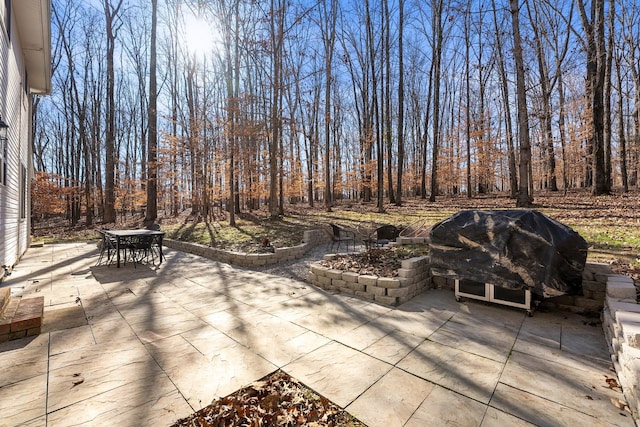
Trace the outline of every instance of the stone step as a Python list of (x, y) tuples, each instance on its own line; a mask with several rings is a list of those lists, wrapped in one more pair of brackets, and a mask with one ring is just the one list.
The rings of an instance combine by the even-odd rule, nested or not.
[(34, 297), (36, 298), (11, 299), (5, 310), (0, 317), (0, 343), (7, 341), (40, 334), (42, 323), (44, 304), (44, 297)]

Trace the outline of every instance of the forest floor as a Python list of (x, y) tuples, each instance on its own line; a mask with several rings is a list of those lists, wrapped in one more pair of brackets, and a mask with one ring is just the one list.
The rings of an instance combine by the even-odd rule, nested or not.
[[(385, 205), (384, 212), (378, 212), (375, 203), (363, 203), (344, 200), (337, 202), (329, 212), (323, 206), (309, 207), (303, 204), (287, 205), (283, 218), (270, 219), (266, 208), (237, 215), (235, 227), (230, 226), (228, 212), (218, 212), (214, 218), (206, 219), (186, 211), (175, 217), (161, 216), (158, 221), (169, 238), (195, 242), (235, 251), (256, 252), (263, 250), (266, 243), (275, 247), (293, 246), (300, 243), (304, 231), (334, 223), (355, 230), (363, 236), (375, 229), (376, 225), (393, 224), (402, 230), (401, 235), (427, 235), (432, 225), (463, 209), (514, 209), (515, 201), (505, 196), (475, 197), (470, 199), (461, 197), (438, 198), (434, 203), (414, 198), (403, 201), (403, 206)], [(363, 426), (360, 422), (342, 409), (282, 372), (278, 371), (217, 401), (186, 418), (176, 422), (173, 426), (250, 425)], [(573, 228), (589, 243), (588, 261), (609, 263), (616, 272), (630, 275), (640, 284), (640, 196), (639, 192), (595, 197), (585, 192), (576, 192), (565, 195), (561, 193), (537, 194), (533, 208)], [(340, 256), (331, 261), (333, 268), (383, 276), (393, 276), (403, 258), (422, 254), (423, 248), (397, 248), (390, 250), (373, 249), (353, 256)], [(72, 227), (60, 218), (34, 223), (34, 237), (43, 241), (83, 240), (97, 238), (99, 228), (135, 228), (143, 226), (143, 214), (128, 214), (120, 216), (115, 224), (98, 224), (88, 227), (82, 224)]]
[[(366, 236), (379, 225), (392, 224), (402, 230), (401, 235), (427, 235), (431, 226), (463, 209), (514, 209), (515, 201), (503, 195), (489, 195), (470, 198), (464, 196), (450, 197), (438, 197), (435, 203), (419, 198), (406, 198), (400, 207), (386, 203), (383, 212), (379, 212), (375, 203), (344, 200), (337, 201), (329, 212), (319, 201), (314, 208), (302, 203), (285, 205), (285, 216), (271, 220), (266, 208), (236, 214), (236, 227), (229, 226), (229, 214), (221, 209), (207, 219), (184, 210), (174, 217), (161, 212), (158, 221), (169, 238), (200, 243), (218, 248), (247, 253), (263, 251), (266, 244), (275, 247), (295, 246), (301, 242), (304, 231), (334, 223), (357, 231), (360, 236)], [(585, 190), (566, 193), (536, 193), (533, 208), (574, 229), (589, 243), (588, 261), (609, 263), (619, 272), (627, 273), (640, 280), (640, 191), (593, 197)], [(133, 213), (120, 213), (115, 224), (97, 223), (89, 227), (82, 223), (72, 227), (64, 218), (52, 218), (32, 223), (34, 237), (43, 241), (84, 240), (98, 237), (97, 228), (142, 228), (144, 216), (139, 212)]]

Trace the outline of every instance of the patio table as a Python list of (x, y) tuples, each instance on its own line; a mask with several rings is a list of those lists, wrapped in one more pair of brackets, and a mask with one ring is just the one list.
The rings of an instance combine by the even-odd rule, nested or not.
[(120, 230), (103, 230), (102, 232), (107, 236), (114, 238), (116, 242), (116, 249), (117, 268), (119, 268), (121, 259), (120, 252), (121, 245), (125, 246), (127, 242), (134, 238), (145, 236), (150, 236), (153, 240), (153, 244), (157, 245), (160, 257), (160, 264), (162, 263), (164, 256), (163, 257), (162, 241), (165, 233), (157, 230), (139, 229), (122, 229)]

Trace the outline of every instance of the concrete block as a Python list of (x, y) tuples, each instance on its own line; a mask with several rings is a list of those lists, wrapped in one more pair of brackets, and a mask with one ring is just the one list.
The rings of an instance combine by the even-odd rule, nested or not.
[(620, 324), (624, 341), (631, 347), (638, 349), (640, 349), (640, 324), (633, 322), (622, 321)]
[(404, 287), (406, 288), (401, 288), (387, 289), (387, 295), (393, 297), (405, 297), (409, 295), (409, 288)]
[(359, 297), (367, 299), (372, 300), (374, 299), (374, 295), (370, 293), (361, 291), (355, 291), (355, 295)]
[(620, 343), (621, 348), (618, 359), (620, 364), (624, 367), (628, 366), (630, 364), (635, 360), (640, 360), (640, 349), (631, 346), (624, 342)]
[(632, 281), (617, 280), (609, 280), (607, 283), (607, 295), (613, 298), (632, 299), (636, 299), (636, 288)]
[(401, 268), (399, 269), (398, 270), (398, 276), (402, 278), (410, 278), (417, 277), (418, 273), (416, 269), (410, 268)]
[(345, 282), (349, 285), (347, 286), (354, 291), (365, 292), (366, 290), (366, 285), (357, 283), (358, 282)]
[(591, 294), (591, 298), (597, 301), (600, 301), (604, 303), (604, 302), (606, 295), (606, 291), (598, 292), (600, 291), (592, 291)]
[(327, 277), (323, 276), (318, 276), (317, 279), (319, 284), (324, 287), (325, 286), (330, 286), (331, 284), (331, 279)]
[(332, 279), (342, 279), (342, 272), (341, 270), (331, 269), (327, 269), (324, 275)]
[(380, 277), (377, 282), (377, 286), (378, 286), (390, 289), (394, 288), (398, 288), (402, 285), (400, 279), (396, 278), (392, 278)]
[(606, 307), (607, 305), (613, 314), (619, 311), (640, 312), (640, 304), (633, 302), (621, 300), (607, 296), (605, 300)]
[(332, 286), (339, 288), (345, 287), (347, 286), (347, 282), (343, 281), (345, 280), (337, 279), (332, 279)]
[(367, 285), (366, 288), (366, 292), (369, 293), (373, 294), (375, 296), (382, 296), (387, 295), (387, 288), (377, 286), (373, 286)]
[(425, 256), (421, 256), (419, 257), (415, 257), (405, 260), (404, 259), (401, 263), (401, 268), (406, 269), (418, 268), (420, 267), (422, 263), (426, 263), (427, 257)]
[[(620, 326), (623, 323), (635, 323), (640, 324), (640, 312), (617, 311), (611, 316), (605, 315), (603, 312), (603, 324), (604, 321), (612, 318), (613, 322)], [(610, 312), (607, 310), (605, 310), (605, 313)]]
[(377, 276), (365, 275), (360, 275), (358, 278), (358, 283), (368, 286), (377, 286), (377, 282), (378, 278)]
[(328, 270), (326, 268), (322, 266), (318, 263), (314, 263), (310, 265), (310, 268), (311, 272), (317, 276), (325, 276), (325, 272)]
[(610, 274), (612, 275), (608, 275), (607, 282), (608, 283), (616, 282), (617, 283), (634, 283), (633, 279), (629, 276), (620, 274)]
[(355, 290), (348, 287), (340, 287), (339, 289), (341, 293), (352, 295), (355, 295)]
[(587, 262), (585, 265), (584, 271), (587, 271), (595, 273), (607, 274), (611, 274), (611, 266), (607, 263), (591, 262)]
[(592, 280), (583, 280), (582, 285), (583, 291), (589, 291), (593, 292), (594, 291), (605, 292), (606, 290), (606, 283), (604, 283)]
[(359, 274), (354, 272), (343, 272), (342, 275), (342, 280), (346, 281), (344, 282), (357, 283), (358, 281)]
[(249, 257), (245, 260), (251, 264), (249, 265), (260, 266), (266, 265), (268, 264), (267, 259), (258, 257)]

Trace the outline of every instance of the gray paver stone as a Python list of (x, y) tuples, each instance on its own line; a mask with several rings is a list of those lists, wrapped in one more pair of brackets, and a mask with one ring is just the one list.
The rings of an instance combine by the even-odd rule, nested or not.
[(397, 305), (397, 298), (392, 296), (376, 295), (374, 298), (374, 300), (383, 304), (390, 305), (394, 306)]

